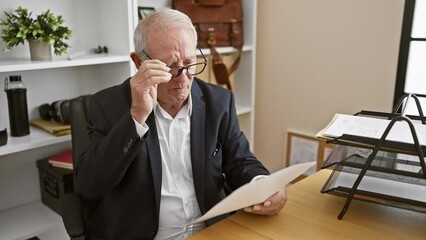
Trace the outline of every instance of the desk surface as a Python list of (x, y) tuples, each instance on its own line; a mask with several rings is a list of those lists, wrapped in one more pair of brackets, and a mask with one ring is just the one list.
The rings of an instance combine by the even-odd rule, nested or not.
[(331, 172), (330, 170), (321, 170), (315, 174), (293, 185), (288, 188), (288, 200), (283, 210), (277, 215), (268, 217), (239, 212), (224, 220), (199, 232), (188, 239), (209, 239), (213, 240), (240, 239), (248, 240), (275, 239), (422, 239), (426, 239), (426, 214), (356, 200), (352, 201), (350, 207), (341, 221), (337, 217), (345, 202), (346, 198), (320, 193), (320, 190)]

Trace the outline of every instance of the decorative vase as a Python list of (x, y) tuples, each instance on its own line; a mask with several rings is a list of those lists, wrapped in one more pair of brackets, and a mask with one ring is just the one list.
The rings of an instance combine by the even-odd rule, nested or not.
[(33, 61), (48, 61), (52, 60), (51, 50), (51, 46), (49, 44), (39, 40), (35, 40), (31, 39), (33, 40), (28, 40), (30, 48), (30, 53), (32, 62)]

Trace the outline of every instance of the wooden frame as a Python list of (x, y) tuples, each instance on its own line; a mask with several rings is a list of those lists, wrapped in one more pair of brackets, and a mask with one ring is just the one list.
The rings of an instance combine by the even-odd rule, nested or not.
[(317, 162), (315, 169), (310, 169), (304, 174), (295, 179), (292, 183), (296, 182), (308, 176), (321, 169), (321, 166), (335, 145), (327, 143), (322, 139), (316, 137), (294, 132), (289, 130), (287, 133), (287, 142), (286, 153), (285, 168), (294, 164), (313, 161)]

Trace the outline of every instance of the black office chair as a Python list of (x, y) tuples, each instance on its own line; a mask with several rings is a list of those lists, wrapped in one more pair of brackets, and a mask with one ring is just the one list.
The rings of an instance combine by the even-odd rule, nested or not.
[[(73, 155), (73, 160), (74, 166), (76, 165), (80, 154), (87, 148), (89, 141), (87, 126), (88, 119), (87, 115), (88, 107), (88, 99), (91, 95), (85, 95), (72, 100), (70, 103), (70, 119)], [(71, 239), (72, 240), (84, 240), (85, 238), (84, 233), (85, 225), (83, 208), (78, 190), (74, 184), (74, 193), (65, 194), (61, 199), (61, 210), (63, 222), (66, 230)], [(225, 191), (227, 196), (231, 191), (225, 184)]]
[[(80, 154), (87, 148), (89, 140), (87, 129), (87, 125), (88, 97), (91, 95), (86, 95), (70, 100), (70, 118), (71, 132), (73, 156), (74, 167), (76, 165)], [(74, 183), (74, 193), (64, 195), (61, 199), (61, 210), (63, 222), (66, 230), (71, 239), (72, 240), (85, 240), (84, 233), (85, 225), (83, 209), (80, 196)]]

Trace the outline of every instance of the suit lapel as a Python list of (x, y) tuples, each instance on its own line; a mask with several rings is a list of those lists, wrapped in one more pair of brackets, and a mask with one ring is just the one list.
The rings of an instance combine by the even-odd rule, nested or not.
[(201, 212), (204, 213), (206, 212), (204, 204), (204, 196), (203, 192), (204, 184), (204, 179), (205, 137), (205, 103), (203, 99), (202, 93), (198, 85), (194, 80), (191, 91), (192, 103), (193, 105), (191, 119), (191, 155), (192, 169), (194, 182), (194, 186), (197, 198)]

